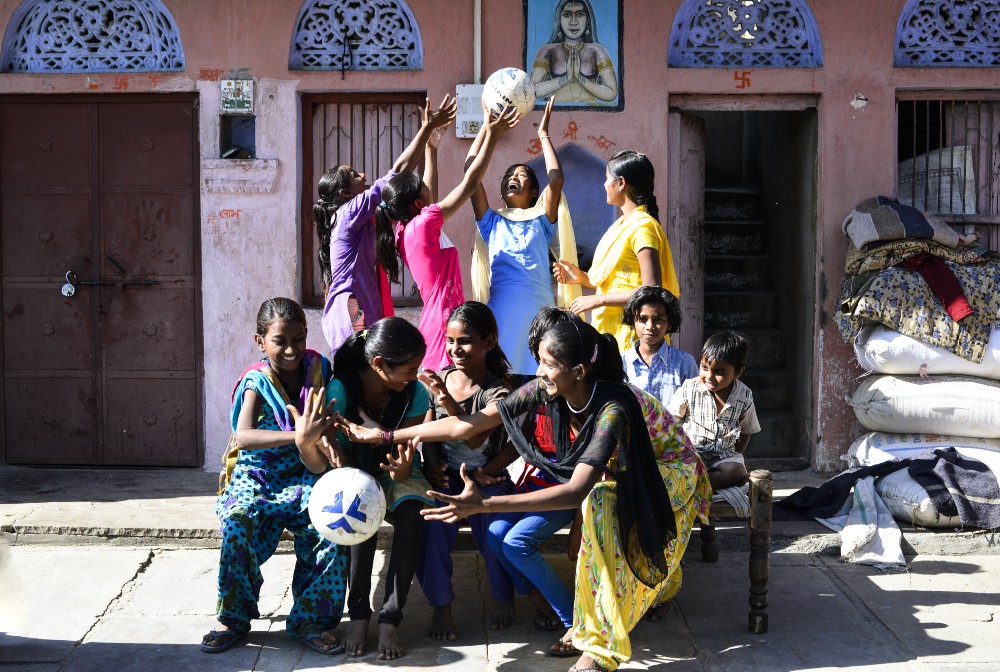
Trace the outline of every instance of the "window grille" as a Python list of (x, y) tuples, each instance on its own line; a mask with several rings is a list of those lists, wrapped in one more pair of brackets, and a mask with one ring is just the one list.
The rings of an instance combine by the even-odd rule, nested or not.
[(1000, 96), (957, 99), (924, 99), (900, 100), (897, 107), (898, 125), (897, 199), (925, 211), (942, 215), (945, 220), (966, 231), (976, 228), (981, 232), (983, 246), (1000, 250)]
[(1000, 42), (998, 38), (1000, 19), (1000, 0), (909, 0), (900, 15), (896, 31), (894, 49), (894, 64), (898, 67), (994, 67), (1000, 64)]
[(185, 70), (183, 50), (177, 27), (170, 13), (160, 0), (28, 0), (16, 10), (9, 23), (3, 49), (2, 71), (18, 73), (137, 72), (165, 72)]
[[(416, 135), (420, 124), (420, 108), (425, 102), (425, 93), (343, 94), (328, 93), (303, 95), (303, 155), (302, 220), (303, 300), (309, 306), (322, 306), (325, 299), (317, 256), (318, 243), (311, 209), (318, 199), (317, 183), (324, 172), (339, 165), (348, 165), (365, 174), (369, 184), (386, 174), (402, 151)], [(400, 282), (391, 286), (394, 304), (398, 306), (418, 306), (422, 304), (418, 289), (408, 269), (400, 262)]]
[(672, 27), (667, 64), (672, 67), (701, 68), (716, 68), (819, 67), (823, 66), (822, 47), (818, 27), (808, 4), (803, 0), (686, 0), (678, 10)]

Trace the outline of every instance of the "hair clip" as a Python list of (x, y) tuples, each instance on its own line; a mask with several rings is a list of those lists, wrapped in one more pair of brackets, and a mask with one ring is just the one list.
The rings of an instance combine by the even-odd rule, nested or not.
[(388, 207), (385, 201), (381, 201), (378, 207), (386, 211), (388, 210)]
[(599, 348), (599, 344), (595, 343), (593, 354), (590, 363), (593, 364), (595, 363), (598, 355)]
[(364, 329), (359, 332), (360, 336), (360, 339), (365, 342), (368, 334), (368, 329)]

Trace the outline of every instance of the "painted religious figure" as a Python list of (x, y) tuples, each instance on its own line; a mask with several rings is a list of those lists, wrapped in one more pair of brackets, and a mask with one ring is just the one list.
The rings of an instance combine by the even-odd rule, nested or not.
[[(621, 66), (620, 37), (621, 2), (616, 0), (595, 2), (588, 0), (525, 0), (527, 34), (526, 45), (526, 67), (536, 88), (536, 97), (540, 105), (553, 94), (558, 107), (595, 107), (621, 110), (621, 82), (618, 75)], [(598, 26), (603, 40), (598, 39)]]

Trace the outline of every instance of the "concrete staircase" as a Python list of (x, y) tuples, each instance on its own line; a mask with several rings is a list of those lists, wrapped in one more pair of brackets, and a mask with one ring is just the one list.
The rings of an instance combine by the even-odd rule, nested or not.
[(747, 453), (748, 467), (781, 470), (803, 468), (808, 462), (795, 454), (793, 380), (785, 359), (785, 332), (780, 328), (782, 311), (777, 296), (768, 239), (768, 224), (763, 218), (759, 192), (739, 189), (710, 189), (706, 191), (704, 235), (705, 338), (720, 331), (735, 330), (746, 336), (750, 344), (746, 370), (741, 379), (752, 390), (762, 431), (752, 437)]

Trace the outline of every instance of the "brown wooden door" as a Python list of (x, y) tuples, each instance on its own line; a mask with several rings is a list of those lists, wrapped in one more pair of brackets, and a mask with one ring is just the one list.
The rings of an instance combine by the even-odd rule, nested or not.
[[(198, 466), (200, 460), (201, 358), (198, 295), (196, 125), (193, 97), (0, 98), (0, 290), (2, 294), (3, 414), (4, 457), (9, 464)], [(75, 294), (67, 298), (60, 291), (68, 272), (75, 281)]]

